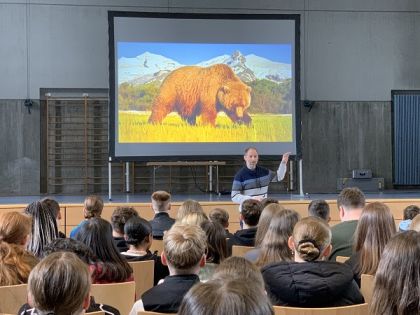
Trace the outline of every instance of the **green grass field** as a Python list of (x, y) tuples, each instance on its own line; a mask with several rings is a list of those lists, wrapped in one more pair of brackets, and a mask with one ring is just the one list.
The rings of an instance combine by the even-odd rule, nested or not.
[(197, 125), (192, 126), (185, 122), (176, 113), (172, 113), (166, 117), (161, 125), (154, 125), (147, 122), (151, 112), (119, 111), (119, 143), (159, 143), (194, 142), (292, 142), (292, 115), (286, 115), (259, 114), (251, 115), (253, 123), (249, 126), (235, 124), (223, 113), (219, 113), (217, 118), (215, 127), (200, 124), (200, 118), (197, 119)]

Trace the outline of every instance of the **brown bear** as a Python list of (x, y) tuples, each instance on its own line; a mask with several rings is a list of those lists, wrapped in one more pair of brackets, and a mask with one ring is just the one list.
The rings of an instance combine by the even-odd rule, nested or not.
[(151, 116), (149, 118), (149, 123), (161, 123), (166, 116), (171, 112), (175, 111), (191, 125), (196, 125), (196, 117), (201, 115), (201, 120), (203, 124), (210, 124), (214, 127), (218, 111), (222, 111), (226, 113), (234, 123), (245, 124), (249, 125), (251, 122), (251, 118), (247, 112), (251, 101), (251, 88), (242, 82), (235, 74), (230, 67), (224, 64), (218, 64), (208, 67), (190, 66), (186, 66), (176, 69), (166, 77), (161, 86), (158, 95), (153, 103)]

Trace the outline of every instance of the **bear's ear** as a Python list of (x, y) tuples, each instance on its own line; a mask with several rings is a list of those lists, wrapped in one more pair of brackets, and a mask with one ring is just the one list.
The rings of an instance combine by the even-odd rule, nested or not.
[(220, 90), (224, 92), (225, 93), (229, 93), (230, 89), (228, 86), (225, 85), (221, 87)]

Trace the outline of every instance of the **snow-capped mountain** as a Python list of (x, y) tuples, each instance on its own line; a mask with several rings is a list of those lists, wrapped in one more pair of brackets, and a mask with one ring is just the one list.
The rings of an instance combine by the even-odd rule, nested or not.
[[(286, 79), (291, 78), (291, 64), (275, 62), (252, 54), (244, 56), (239, 51), (235, 51), (232, 55), (224, 55), (196, 64), (199, 66), (206, 67), (217, 64), (225, 64), (230, 66), (235, 73), (245, 82), (251, 82), (257, 79), (267, 79), (276, 82)], [(158, 55), (147, 52), (134, 58), (120, 58), (118, 62), (119, 72), (119, 84), (126, 82), (136, 83), (140, 84), (155, 81), (161, 81), (173, 70), (183, 66), (183, 65), (171, 59)]]

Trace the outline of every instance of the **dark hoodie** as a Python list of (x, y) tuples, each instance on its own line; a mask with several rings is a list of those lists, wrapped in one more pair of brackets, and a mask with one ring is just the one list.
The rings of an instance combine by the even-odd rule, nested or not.
[(284, 262), (267, 265), (262, 269), (262, 273), (266, 286), (267, 293), (274, 305), (298, 307), (330, 307), (351, 305), (365, 303), (357, 285), (353, 279), (353, 273), (350, 267), (340, 263), (325, 261), (303, 262), (302, 263), (292, 262)]
[(252, 227), (252, 228), (240, 230), (236, 232), (235, 233), (228, 241), (228, 252), (230, 256), (231, 254), (233, 245), (244, 246), (248, 246), (253, 247), (255, 243), (255, 236), (257, 231), (257, 227)]

